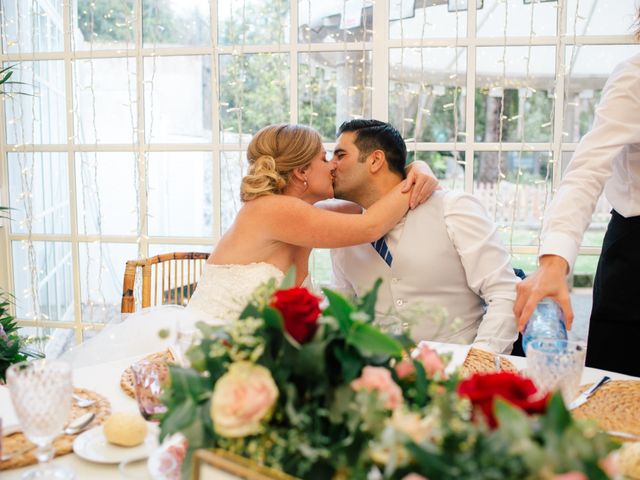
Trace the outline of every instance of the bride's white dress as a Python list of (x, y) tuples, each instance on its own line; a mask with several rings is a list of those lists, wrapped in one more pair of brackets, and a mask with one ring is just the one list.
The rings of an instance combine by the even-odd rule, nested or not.
[[(69, 350), (63, 357), (71, 362), (76, 368), (149, 353), (161, 351), (171, 345), (176, 331), (181, 330), (193, 330), (196, 322), (201, 321), (211, 324), (227, 324), (236, 320), (256, 287), (274, 278), (278, 284), (284, 277), (284, 273), (272, 264), (261, 262), (244, 265), (221, 265), (205, 264), (204, 268), (196, 289), (186, 307), (170, 305), (147, 308), (129, 316), (121, 323), (107, 326), (99, 334), (80, 345)], [(163, 329), (168, 329), (171, 333), (167, 339), (161, 339), (158, 332)], [(302, 285), (309, 287), (308, 277)]]

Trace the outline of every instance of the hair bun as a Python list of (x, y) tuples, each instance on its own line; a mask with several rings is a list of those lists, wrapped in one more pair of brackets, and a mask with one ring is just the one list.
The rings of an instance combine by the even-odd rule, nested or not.
[(261, 196), (271, 194), (280, 193), (286, 184), (285, 179), (278, 173), (276, 160), (270, 155), (262, 155), (252, 161), (249, 158), (250, 164), (248, 174), (242, 179), (241, 192), (240, 191), (242, 201), (248, 201)]

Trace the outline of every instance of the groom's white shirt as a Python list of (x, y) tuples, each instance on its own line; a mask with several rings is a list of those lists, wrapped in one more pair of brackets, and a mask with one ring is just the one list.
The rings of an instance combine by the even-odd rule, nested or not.
[(498, 237), (496, 225), (476, 198), (466, 193), (438, 190), (427, 202), (408, 212), (405, 218), (388, 234), (393, 260), (391, 267), (386, 264), (370, 243), (332, 250), (333, 288), (345, 294), (357, 296), (367, 292), (379, 276), (384, 280), (379, 292), (376, 308), (377, 321), (384, 323), (396, 321), (405, 314), (409, 315), (421, 307), (445, 308), (447, 315), (446, 324), (418, 317), (412, 329), (412, 337), (417, 341), (425, 339), (452, 343), (469, 344), (492, 352), (509, 353), (517, 337), (516, 322), (512, 311), (515, 298), (515, 286), (518, 280), (513, 271), (509, 255)]

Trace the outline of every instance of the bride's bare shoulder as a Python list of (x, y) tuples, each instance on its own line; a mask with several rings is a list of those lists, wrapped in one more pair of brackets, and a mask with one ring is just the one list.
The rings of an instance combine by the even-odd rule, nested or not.
[(265, 195), (252, 200), (245, 203), (244, 207), (247, 211), (262, 212), (278, 210), (282, 208), (289, 208), (298, 205), (306, 204), (305, 202), (298, 198), (292, 196), (279, 194), (275, 194), (271, 195)]

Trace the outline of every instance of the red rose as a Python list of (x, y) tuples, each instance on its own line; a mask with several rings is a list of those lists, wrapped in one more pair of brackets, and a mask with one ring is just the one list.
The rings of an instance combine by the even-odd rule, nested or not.
[(320, 299), (309, 292), (306, 288), (296, 287), (285, 290), (279, 290), (274, 293), (273, 299), (271, 305), (280, 312), (284, 320), (284, 326), (286, 331), (296, 340), (300, 343), (304, 343), (311, 339), (317, 329), (317, 320), (321, 312), (319, 307)]
[(544, 413), (550, 396), (549, 393), (540, 399), (535, 385), (530, 379), (508, 372), (499, 372), (495, 373), (477, 373), (460, 383), (457, 390), (459, 395), (470, 399), (475, 409), (481, 409), (491, 429), (497, 428), (497, 421), (493, 413), (494, 398), (498, 396), (530, 414), (537, 413)]

